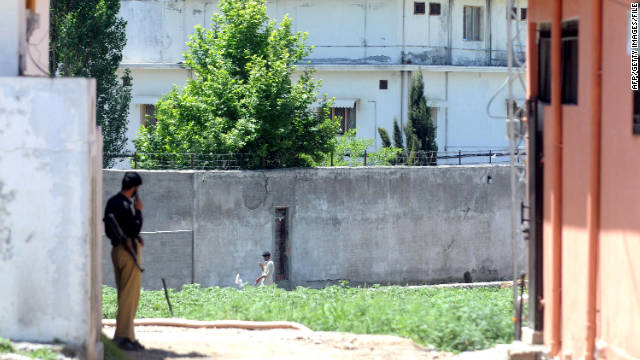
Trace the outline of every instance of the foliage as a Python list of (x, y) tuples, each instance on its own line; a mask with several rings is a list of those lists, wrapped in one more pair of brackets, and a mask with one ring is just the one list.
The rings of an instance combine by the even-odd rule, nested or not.
[(394, 146), (397, 148), (404, 149), (403, 142), (402, 134), (400, 126), (399, 126), (396, 118), (394, 118), (393, 132), (393, 136)]
[(15, 351), (11, 343), (8, 339), (5, 339), (0, 337), (0, 353), (11, 353)]
[(36, 359), (49, 360), (54, 360), (58, 358), (58, 354), (51, 349), (46, 347), (37, 349), (30, 351), (21, 351), (16, 349), (9, 340), (4, 338), (0, 337), (0, 354), (5, 353), (16, 354), (25, 356)]
[[(341, 136), (334, 139), (334, 149), (333, 153), (324, 154), (320, 161), (312, 164), (316, 166), (331, 166), (331, 158), (333, 155), (333, 166), (364, 166), (364, 155), (366, 150), (374, 144), (374, 140), (369, 138), (360, 138), (356, 137), (357, 129), (352, 129), (347, 131)], [(367, 152), (367, 164), (372, 166), (391, 165), (401, 151), (392, 147), (384, 147), (372, 153)]]
[(427, 154), (433, 154), (437, 153), (438, 149), (436, 142), (436, 127), (430, 113), (424, 93), (424, 83), (421, 71), (417, 71), (411, 78), (408, 118), (405, 130), (406, 144), (407, 151), (409, 152), (409, 163), (416, 165), (436, 165), (436, 161), (435, 157), (428, 157)]
[(125, 360), (129, 358), (124, 351), (119, 348), (112, 340), (102, 333), (101, 336), (101, 340), (104, 345), (104, 360)]
[[(203, 288), (197, 285), (184, 285), (181, 291), (169, 290), (175, 317), (202, 320), (220, 320), (293, 321), (301, 323), (317, 331), (338, 331), (362, 334), (388, 334), (406, 337), (424, 345), (433, 345), (438, 349), (456, 352), (487, 348), (499, 343), (507, 343), (513, 340), (511, 319), (512, 313), (511, 290), (487, 288), (463, 289), (407, 288), (398, 286), (348, 287), (342, 285), (330, 286), (320, 290), (299, 287), (291, 292), (271, 286), (263, 288), (248, 286), (243, 289), (211, 287)], [(137, 316), (141, 318), (158, 318), (171, 316), (164, 298), (163, 291), (142, 291)], [(109, 287), (103, 287), (103, 318), (114, 318), (116, 314), (116, 290)]]
[(108, 0), (52, 0), (50, 11), (50, 73), (65, 76), (74, 76), (95, 78), (97, 83), (96, 96), (97, 125), (101, 126), (104, 140), (104, 167), (112, 166), (114, 159), (109, 155), (121, 153), (126, 145), (126, 133), (128, 121), (129, 104), (131, 99), (131, 76), (127, 69), (119, 77), (117, 73), (122, 57), (122, 51), (126, 43), (126, 22), (117, 16), (120, 8), (120, 1)]
[[(158, 102), (156, 108), (156, 124), (142, 127), (135, 142), (139, 153), (206, 153), (213, 154), (236, 153), (257, 154), (260, 160), (246, 167), (257, 167), (265, 164), (269, 167), (305, 166), (332, 151), (333, 141), (339, 128), (338, 120), (332, 120), (329, 113), (330, 101), (326, 98), (318, 98), (319, 83), (311, 78), (312, 68), (305, 68), (296, 83), (291, 80), (297, 64), (313, 50), (305, 45), (306, 33), (292, 33), (292, 20), (286, 15), (279, 24), (267, 17), (265, 0), (220, 0), (219, 7), (221, 14), (212, 15), (212, 26), (207, 29), (197, 26), (188, 43), (188, 52), (184, 54), (186, 66), (193, 70), (194, 77), (181, 90), (176, 87)], [(145, 163), (143, 157), (141, 167), (154, 166), (149, 162)], [(319, 105), (320, 111), (312, 110)]]
[(384, 148), (392, 146), (391, 145), (391, 141), (388, 133), (386, 130), (386, 129), (378, 127), (377, 130), (380, 136), (382, 143), (382, 145)]

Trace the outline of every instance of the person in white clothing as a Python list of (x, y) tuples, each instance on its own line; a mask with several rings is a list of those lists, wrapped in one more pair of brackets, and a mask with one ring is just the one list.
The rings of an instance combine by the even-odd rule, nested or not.
[(273, 278), (274, 268), (274, 263), (270, 259), (271, 255), (269, 251), (265, 251), (262, 255), (266, 264), (259, 263), (259, 265), (262, 270), (262, 275), (256, 279), (256, 286), (260, 281), (260, 286), (265, 285), (270, 285), (274, 284)]

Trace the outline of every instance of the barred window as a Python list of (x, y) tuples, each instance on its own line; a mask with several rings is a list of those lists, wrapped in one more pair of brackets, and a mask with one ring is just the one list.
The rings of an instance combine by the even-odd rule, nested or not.
[(551, 51), (551, 32), (548, 24), (541, 24), (539, 29), (538, 52), (538, 96), (539, 100), (545, 103), (551, 103), (551, 57), (550, 59)]
[(336, 118), (340, 118), (340, 126), (341, 124), (340, 134), (344, 134), (348, 130), (356, 128), (356, 111), (355, 107), (353, 108), (335, 107), (331, 109), (331, 117), (332, 119)]
[(472, 6), (465, 6), (464, 10), (463, 29), (464, 27), (463, 36), (464, 40), (471, 41), (481, 41), (482, 23), (482, 7)]
[(562, 63), (561, 67), (562, 71), (562, 104), (577, 104), (578, 100), (578, 43), (578, 20), (573, 20), (563, 23), (562, 34), (562, 50), (561, 48)]
[(439, 3), (435, 3), (431, 2), (433, 3), (429, 3), (429, 15), (441, 15), (441, 4)]
[(151, 104), (142, 104), (140, 105), (141, 109), (141, 118), (140, 123), (145, 126), (155, 126), (157, 119), (155, 115), (155, 106)]

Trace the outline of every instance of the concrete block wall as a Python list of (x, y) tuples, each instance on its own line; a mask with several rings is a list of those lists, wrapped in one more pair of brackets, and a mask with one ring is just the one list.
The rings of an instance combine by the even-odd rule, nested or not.
[[(141, 235), (145, 241), (141, 257), (145, 271), (142, 278), (142, 288), (157, 289), (162, 287), (161, 279), (165, 278), (169, 287), (178, 288), (184, 284), (193, 282), (193, 204), (195, 199), (193, 182), (194, 172), (147, 172), (142, 172), (143, 184), (139, 192), (143, 202), (143, 231)], [(121, 188), (121, 183), (124, 172), (112, 171), (104, 171), (103, 190), (103, 211), (109, 198), (119, 192)], [(115, 281), (111, 259), (111, 248), (110, 240), (105, 236), (103, 242), (103, 283), (110, 286), (115, 286)]]
[[(476, 281), (510, 278), (512, 270), (510, 230), (510, 209), (509, 168), (505, 166), (408, 167), (291, 169), (259, 171), (162, 172), (142, 171), (145, 232), (168, 231), (164, 233), (147, 235), (143, 287), (160, 288), (162, 275), (172, 284), (188, 283), (188, 268), (192, 266), (191, 281), (206, 286), (233, 286), (236, 273), (251, 283), (259, 274), (258, 262), (264, 249), (276, 253), (276, 208), (287, 208), (289, 285), (318, 286), (341, 279), (359, 283), (384, 283), (411, 284), (461, 280), (464, 272), (468, 270)], [(123, 171), (104, 170), (105, 200), (119, 189)], [(524, 241), (517, 244), (518, 264), (524, 270)], [(105, 275), (112, 262), (105, 251), (104, 263)], [(519, 184), (520, 199), (524, 197), (524, 184)]]

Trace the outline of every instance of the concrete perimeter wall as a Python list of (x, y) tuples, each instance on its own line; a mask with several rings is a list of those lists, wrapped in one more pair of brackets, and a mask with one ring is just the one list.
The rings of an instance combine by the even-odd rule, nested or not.
[[(232, 286), (237, 273), (246, 281), (253, 282), (259, 274), (258, 262), (264, 249), (276, 253), (277, 228), (276, 209), (287, 208), (288, 258), (288, 280), (284, 285), (319, 286), (335, 280), (345, 279), (357, 283), (429, 283), (461, 280), (464, 272), (469, 271), (476, 282), (510, 277), (512, 273), (510, 230), (510, 207), (509, 168), (504, 166), (333, 168), (254, 171), (224, 171), (194, 172), (140, 171), (144, 182), (141, 192), (144, 204), (145, 268), (143, 288), (160, 288), (162, 276), (171, 288), (194, 282), (206, 286)], [(123, 171), (104, 170), (104, 202), (119, 190)], [(103, 266), (105, 283), (114, 286), (107, 239)], [(519, 268), (524, 269), (524, 241), (518, 242)], [(524, 184), (519, 183), (520, 199), (524, 193)]]

